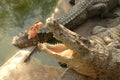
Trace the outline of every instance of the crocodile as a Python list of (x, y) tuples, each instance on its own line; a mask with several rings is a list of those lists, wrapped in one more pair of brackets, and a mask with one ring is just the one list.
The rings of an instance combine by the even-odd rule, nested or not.
[[(77, 2), (68, 12), (64, 14), (60, 17), (56, 19), (58, 22), (66, 27), (71, 30), (75, 29), (77, 27), (86, 21), (87, 19), (92, 17), (95, 16), (101, 15), (101, 16), (105, 15), (111, 10), (118, 5), (118, 0), (77, 0)], [(35, 39), (29, 39), (28, 41), (27, 37), (27, 35), (28, 37), (27, 32), (23, 32), (13, 38), (12, 44), (16, 46), (21, 48), (33, 45), (36, 45), (38, 41), (39, 42), (43, 42), (48, 41), (48, 40), (53, 38), (52, 33), (47, 27), (43, 27), (43, 29), (40, 29), (38, 33), (37, 37), (33, 38)]]
[[(38, 46), (39, 49), (54, 57), (60, 61), (67, 64), (68, 66), (68, 68), (64, 74), (70, 74), (69, 72), (71, 72), (70, 70), (73, 69), (71, 75), (72, 74), (74, 75), (73, 73), (76, 72), (78, 72), (74, 74), (77, 75), (80, 75), (82, 80), (120, 80), (120, 41), (120, 25), (117, 26), (113, 28), (100, 28), (100, 26), (98, 26), (94, 29), (98, 29), (98, 33), (93, 33), (95, 34), (91, 36), (87, 38), (86, 38), (68, 29), (54, 19), (50, 18), (48, 18), (46, 22), (47, 23), (47, 27), (52, 31), (55, 38), (63, 42), (63, 44), (61, 43), (57, 44), (43, 43), (39, 43)], [(67, 79), (65, 79), (65, 75), (61, 76), (61, 80), (73, 80), (73, 78), (72, 78), (73, 76), (67, 76)], [(76, 79), (77, 76), (75, 78), (74, 80), (81, 80), (80, 79)], [(83, 79), (82, 78), (83, 76), (85, 78)], [(70, 79), (71, 77), (72, 79)]]

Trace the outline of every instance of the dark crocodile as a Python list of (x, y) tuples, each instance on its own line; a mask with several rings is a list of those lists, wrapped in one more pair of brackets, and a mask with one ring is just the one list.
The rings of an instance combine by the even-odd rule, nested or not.
[[(101, 15), (105, 15), (107, 13), (116, 6), (118, 5), (118, 0), (79, 0), (71, 9), (71, 10), (61, 16), (62, 17), (57, 18), (57, 21), (61, 24), (65, 26), (67, 26), (65, 27), (71, 30), (75, 29), (76, 27), (83, 23), (89, 18), (95, 16)], [(37, 37), (34, 38), (29, 40), (27, 38), (28, 34), (27, 36), (27, 32), (22, 32), (22, 35), (18, 35), (13, 38), (12, 44), (16, 46), (21, 48), (33, 45), (36, 45), (38, 41), (41, 42), (47, 41), (52, 38), (53, 38), (52, 33), (50, 30), (45, 27), (46, 28), (40, 29), (40, 31), (38, 33)]]

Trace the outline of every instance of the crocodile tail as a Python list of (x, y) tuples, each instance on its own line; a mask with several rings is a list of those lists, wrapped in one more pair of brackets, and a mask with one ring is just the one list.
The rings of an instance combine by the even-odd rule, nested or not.
[[(86, 19), (86, 15), (82, 15), (80, 15), (84, 13), (82, 12), (85, 12), (90, 5), (95, 1), (93, 0), (79, 0), (81, 1), (77, 1), (79, 2), (74, 6), (71, 8), (71, 10), (66, 13), (62, 16), (57, 19), (57, 21), (61, 24), (65, 26), (69, 29), (72, 29), (70, 28), (75, 29), (72, 27), (75, 27), (74, 24), (78, 24), (82, 22), (79, 21), (83, 21), (78, 19), (80, 19), (84, 16), (85, 16)], [(78, 21), (80, 22), (75, 22)], [(71, 25), (66, 25), (69, 24)], [(77, 20), (76, 21), (76, 19), (77, 19)]]

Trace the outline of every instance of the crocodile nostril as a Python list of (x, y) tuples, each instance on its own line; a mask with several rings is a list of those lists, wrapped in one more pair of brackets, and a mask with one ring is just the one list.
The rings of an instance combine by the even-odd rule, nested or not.
[(46, 20), (48, 22), (52, 20), (53, 19), (49, 18)]

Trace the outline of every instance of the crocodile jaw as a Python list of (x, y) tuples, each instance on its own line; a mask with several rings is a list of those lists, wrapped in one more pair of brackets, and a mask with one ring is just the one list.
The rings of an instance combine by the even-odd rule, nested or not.
[(50, 55), (51, 55), (59, 59), (60, 56), (60, 60), (64, 61), (64, 59), (71, 59), (75, 53), (73, 52), (74, 51), (68, 48), (63, 44), (55, 44), (43, 43), (39, 43), (38, 46), (39, 49), (43, 51), (44, 51)]
[(90, 52), (89, 48), (91, 45), (90, 40), (89, 40), (86, 38), (85, 38), (78, 34), (74, 32), (73, 32), (70, 30), (66, 28), (62, 25), (58, 23), (55, 19), (51, 18), (48, 18), (46, 21), (47, 26), (53, 33), (53, 34), (56, 39), (61, 41), (68, 47), (72, 50), (77, 51), (75, 52), (82, 54), (80, 55), (85, 55), (89, 53)]

